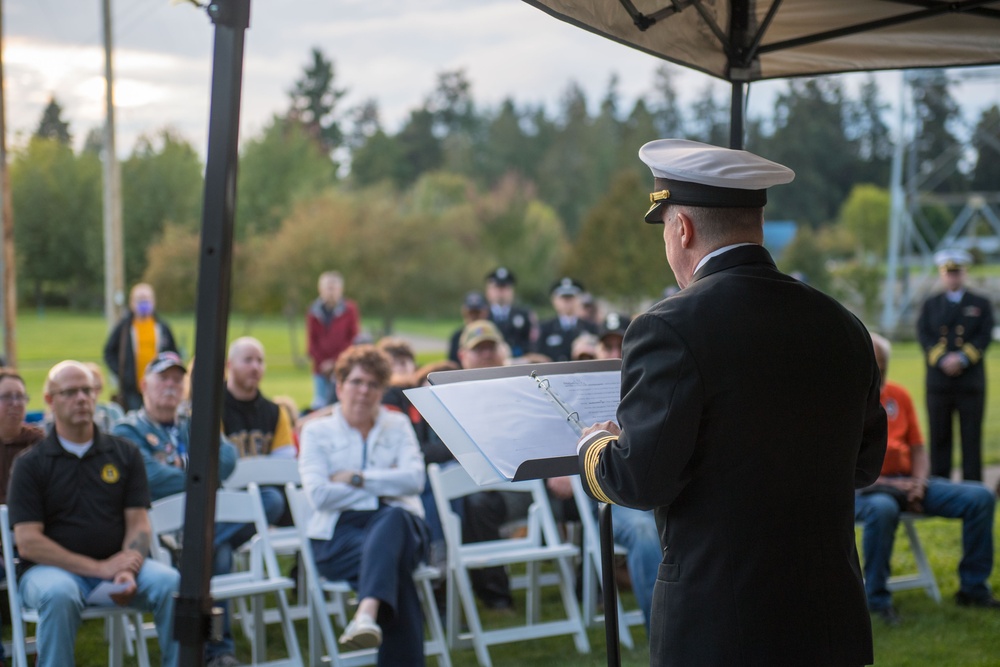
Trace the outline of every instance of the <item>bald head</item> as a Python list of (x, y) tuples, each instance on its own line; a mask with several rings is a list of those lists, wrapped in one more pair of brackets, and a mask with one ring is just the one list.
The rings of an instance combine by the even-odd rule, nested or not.
[(227, 387), (234, 396), (241, 400), (253, 400), (259, 392), (259, 385), (265, 371), (264, 350), (263, 344), (257, 339), (252, 337), (242, 337), (232, 341), (227, 358)]
[(888, 365), (891, 354), (891, 344), (888, 339), (876, 333), (870, 333), (872, 341), (876, 362), (881, 374), (881, 380), (882, 386), (886, 385)]
[(57, 364), (50, 370), (45, 383), (45, 401), (51, 410), (56, 430), (60, 436), (74, 442), (83, 443), (93, 439), (93, 418), (95, 403), (93, 374), (85, 364), (77, 361), (67, 360)]

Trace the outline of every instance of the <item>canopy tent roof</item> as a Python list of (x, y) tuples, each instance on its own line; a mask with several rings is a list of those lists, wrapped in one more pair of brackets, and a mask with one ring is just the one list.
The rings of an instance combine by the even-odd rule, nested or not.
[(977, 0), (771, 0), (523, 0), (529, 4), (574, 25), (664, 59), (731, 82), (748, 82), (767, 79), (859, 71), (930, 67), (968, 66), (1000, 63), (1000, 1)]

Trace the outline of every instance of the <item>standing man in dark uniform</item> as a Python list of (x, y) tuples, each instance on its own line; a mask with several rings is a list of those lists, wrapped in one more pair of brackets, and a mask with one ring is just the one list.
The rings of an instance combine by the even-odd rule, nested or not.
[(963, 479), (969, 481), (982, 481), (982, 423), (984, 419), (986, 387), (984, 356), (992, 337), (993, 315), (989, 300), (966, 289), (967, 266), (972, 262), (969, 254), (961, 250), (945, 250), (936, 254), (935, 259), (945, 291), (924, 302), (917, 324), (917, 337), (924, 351), (926, 366), (926, 399), (929, 427), (931, 475), (950, 478), (952, 463), (952, 432), (953, 414), (958, 413), (960, 425)]
[(652, 595), (650, 665), (716, 666), (771, 665), (856, 666), (873, 662), (872, 636), (854, 533), (854, 489), (871, 484), (879, 474), (886, 446), (886, 416), (879, 402), (880, 378), (869, 335), (861, 322), (830, 297), (778, 271), (769, 253), (761, 245), (766, 188), (793, 180), (792, 170), (752, 154), (683, 140), (659, 140), (644, 145), (638, 154), (656, 178), (646, 222), (662, 224), (666, 258), (682, 290), (633, 320), (625, 334), (618, 424), (606, 422), (587, 428), (577, 450), (584, 488), (597, 500), (654, 511), (664, 554)]
[(550, 292), (552, 304), (557, 316), (540, 324), (536, 351), (547, 356), (553, 361), (569, 361), (572, 357), (572, 344), (577, 337), (584, 333), (597, 334), (597, 326), (592, 322), (578, 318), (580, 307), (579, 302), (580, 296), (584, 291), (581, 284), (569, 277), (563, 277), (553, 285)]
[(486, 299), (489, 304), (489, 317), (496, 325), (510, 349), (510, 356), (515, 359), (529, 353), (537, 335), (537, 324), (535, 315), (528, 309), (514, 304), (514, 287), (517, 281), (514, 273), (502, 265), (486, 276)]

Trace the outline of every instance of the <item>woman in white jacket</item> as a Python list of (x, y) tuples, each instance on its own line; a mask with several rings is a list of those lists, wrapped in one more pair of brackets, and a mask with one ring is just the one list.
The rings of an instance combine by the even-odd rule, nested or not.
[(301, 432), (300, 470), (303, 487), (314, 511), (307, 530), (321, 575), (333, 580), (349, 580), (358, 592), (359, 602), (356, 613), (339, 640), (347, 648), (379, 648), (379, 666), (423, 665), (423, 616), (411, 572), (424, 557), (429, 538), (419, 497), (425, 481), (423, 457), (408, 417), (384, 408), (380, 403), (391, 373), (389, 357), (371, 345), (357, 345), (340, 354), (335, 370), (339, 400), (331, 415), (309, 421)]

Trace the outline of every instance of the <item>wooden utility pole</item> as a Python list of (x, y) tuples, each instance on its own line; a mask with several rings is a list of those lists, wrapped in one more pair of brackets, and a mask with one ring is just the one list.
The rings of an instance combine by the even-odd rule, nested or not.
[(105, 283), (105, 316), (109, 330), (118, 321), (124, 301), (124, 267), (122, 229), (121, 183), (115, 143), (112, 54), (111, 0), (102, 0), (105, 58), (106, 112), (103, 171), (103, 216)]
[(16, 273), (14, 243), (14, 225), (6, 144), (5, 101), (5, 82), (3, 70), (3, 8), (0, 0), (0, 195), (2, 199), (0, 206), (0, 235), (2, 246), (0, 253), (0, 261), (2, 268), (0, 275), (2, 307), (4, 342), (4, 363), (15, 368), (17, 363), (16, 350)]

